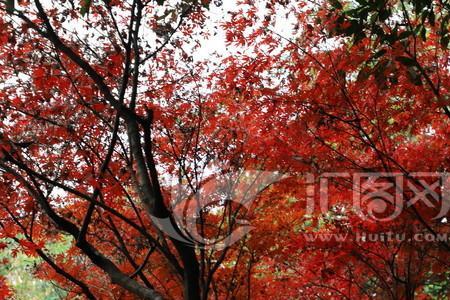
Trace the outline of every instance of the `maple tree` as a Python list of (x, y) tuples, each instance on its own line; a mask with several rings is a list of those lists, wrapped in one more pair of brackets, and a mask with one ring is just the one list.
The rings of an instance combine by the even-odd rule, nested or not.
[[(437, 296), (447, 297), (449, 239), (425, 242), (409, 238), (418, 233), (435, 239), (449, 233), (448, 210), (414, 198), (414, 191), (424, 184), (411, 176), (415, 172), (449, 172), (449, 135), (448, 4), (438, 1), (338, 1), (322, 2), (296, 1), (240, 1), (221, 26), (233, 55), (209, 57), (213, 61), (193, 58), (202, 46), (199, 38), (213, 34), (205, 26), (211, 5), (221, 6), (221, 1), (80, 1), (7, 1), (0, 2), (0, 59), (1, 63), (0, 118), (0, 188), (4, 196), (0, 202), (0, 236), (14, 240), (25, 254), (42, 258), (35, 275), (58, 283), (71, 299), (79, 295), (89, 299), (396, 299), (429, 298), (428, 285), (443, 285)], [(366, 216), (395, 217), (383, 222), (365, 219), (353, 208), (353, 185), (348, 179), (363, 172), (396, 172), (412, 182), (409, 188), (400, 191), (406, 206), (400, 211), (376, 201), (364, 208)], [(347, 174), (329, 181), (327, 210), (306, 211), (310, 199), (318, 206), (322, 195), (310, 191), (329, 172)], [(392, 241), (361, 241), (354, 238), (359, 234), (392, 232), (408, 237)], [(63, 254), (52, 254), (45, 248), (48, 241), (60, 241), (72, 236), (71, 248)], [(7, 298), (12, 292), (0, 278), (0, 297)], [(278, 32), (279, 24), (290, 27), (289, 35)], [(320, 235), (332, 237), (321, 241)]]
[[(254, 220), (262, 221), (278, 235), (265, 246), (274, 252), (260, 257), (267, 260), (267, 276), (273, 280), (272, 289), (293, 297), (350, 299), (369, 298), (392, 299), (412, 299), (419, 295), (426, 298), (424, 287), (428, 281), (446, 282), (448, 275), (448, 239), (431, 246), (410, 239), (414, 234), (427, 232), (433, 236), (448, 233), (448, 212), (440, 214), (439, 208), (416, 201), (388, 223), (360, 219), (352, 209), (353, 184), (349, 178), (353, 174), (363, 172), (396, 172), (410, 180), (413, 172), (446, 172), (448, 168), (448, 124), (447, 70), (448, 50), (445, 42), (447, 13), (441, 4), (430, 1), (420, 7), (415, 16), (402, 0), (347, 3), (334, 1), (316, 6), (305, 3), (291, 3), (285, 9), (299, 21), (293, 27), (299, 33), (288, 38), (271, 29), (271, 19), (258, 16), (256, 7), (247, 13), (236, 14), (234, 22), (228, 24), (230, 40), (246, 47), (249, 40), (257, 44), (254, 57), (234, 58), (223, 75), (232, 74), (233, 80), (224, 82), (223, 90), (236, 89), (255, 107), (254, 119), (263, 123), (249, 134), (257, 138), (251, 151), (259, 156), (268, 155), (275, 168), (300, 173), (308, 171), (318, 175), (330, 172), (344, 172), (348, 177), (335, 178), (328, 188), (328, 211), (317, 210), (305, 224), (306, 179), (275, 188), (267, 206), (268, 215)], [(397, 243), (390, 241), (358, 242), (353, 238), (362, 232), (380, 233), (390, 231), (410, 237)], [(396, 211), (395, 206), (380, 211), (380, 203), (374, 203), (365, 213), (378, 215), (377, 221)], [(233, 41), (240, 31), (234, 23), (263, 25), (247, 35)], [(268, 227), (258, 226), (251, 236), (262, 241)], [(307, 232), (332, 237), (327, 240), (307, 240)], [(429, 22), (430, 10), (422, 18), (424, 6), (431, 7), (439, 17)], [(294, 200), (290, 204), (275, 202), (283, 193)], [(414, 200), (410, 190), (401, 190), (405, 202)], [(280, 7), (268, 6), (273, 14)], [(446, 297), (449, 291), (444, 289), (441, 296)], [(340, 235), (345, 237), (344, 241), (337, 240)], [(263, 147), (256, 146), (264, 139)], [(255, 233), (261, 228), (260, 237)], [(278, 217), (278, 211), (286, 212)]]

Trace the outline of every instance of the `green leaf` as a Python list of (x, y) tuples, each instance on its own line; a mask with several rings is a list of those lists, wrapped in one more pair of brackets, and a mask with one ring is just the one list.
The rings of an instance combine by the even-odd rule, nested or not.
[(14, 12), (15, 8), (15, 1), (13, 0), (7, 0), (6, 3), (6, 9), (7, 13), (12, 14)]
[(389, 125), (393, 125), (395, 123), (395, 119), (391, 117), (391, 118), (388, 119), (387, 122)]
[(410, 31), (405, 31), (401, 32), (398, 36), (398, 40), (402, 40), (406, 38), (407, 38), (412, 35), (412, 32)]
[(424, 23), (427, 18), (429, 14), (429, 13), (428, 11), (424, 11), (421, 15), (420, 18), (421, 16), (421, 22)]
[(395, 76), (390, 76), (389, 79), (390, 82), (394, 85), (398, 84), (398, 79), (397, 75), (393, 75)]
[(379, 17), (378, 13), (376, 12), (371, 15), (369, 23), (372, 25), (374, 25), (377, 21)]
[(83, 3), (80, 10), (81, 15), (84, 16), (88, 13), (92, 2), (91, 0), (83, 0)]
[(400, 56), (396, 57), (397, 62), (398, 61), (402, 64), (408, 67), (415, 66), (417, 65), (416, 61), (413, 59), (409, 57), (403, 56)]
[(378, 51), (373, 55), (372, 59), (376, 59), (384, 55), (387, 51), (384, 49), (382, 49)]
[(357, 21), (351, 19), (350, 26), (345, 30), (344, 31), (347, 35), (358, 34), (361, 32), (362, 32), (363, 28)]
[(440, 40), (440, 44), (445, 48), (447, 48), (450, 40), (450, 36), (448, 35), (443, 36)]
[(426, 40), (426, 29), (423, 25), (422, 28), (420, 32), (421, 37), (425, 42)]
[(388, 9), (382, 9), (379, 14), (379, 17), (380, 21), (384, 21), (389, 18), (391, 13), (390, 12)]
[(329, 3), (336, 9), (342, 9), (343, 7), (341, 3), (337, 0), (329, 0)]
[(434, 26), (435, 24), (435, 15), (433, 11), (430, 11), (428, 19), (431, 26)]

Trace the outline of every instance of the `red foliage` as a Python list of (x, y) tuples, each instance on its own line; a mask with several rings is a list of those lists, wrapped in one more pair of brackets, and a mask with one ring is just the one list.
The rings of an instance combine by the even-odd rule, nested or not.
[[(425, 242), (413, 238), (449, 234), (448, 213), (430, 196), (417, 202), (413, 194), (426, 183), (432, 186), (434, 178), (411, 178), (414, 172), (447, 172), (450, 162), (448, 92), (450, 84), (449, 51), (441, 45), (436, 28), (430, 27), (427, 39), (408, 44), (398, 41), (387, 47), (367, 37), (354, 44), (345, 37), (329, 37), (336, 26), (339, 10), (303, 1), (267, 1), (265, 7), (257, 1), (240, 1), (220, 27), (233, 54), (204, 61), (193, 56), (201, 47), (200, 36), (205, 30), (209, 1), (183, 1), (175, 7), (163, 2), (120, 1), (92, 2), (88, 15), (82, 16), (67, 0), (49, 7), (22, 1), (12, 16), (0, 8), (0, 188), (4, 196), (0, 202), (1, 237), (16, 238), (24, 253), (42, 258), (44, 263), (37, 268), (37, 276), (57, 282), (68, 291), (69, 300), (77, 295), (92, 299), (204, 299), (410, 299), (415, 294), (425, 299), (424, 285), (448, 280), (448, 240)], [(404, 206), (394, 218), (379, 221), (397, 210), (375, 200), (356, 211), (353, 178), (372, 172), (397, 174), (410, 183), (401, 192)], [(45, 249), (45, 243), (66, 235), (72, 236), (73, 242), (66, 254), (50, 256)], [(225, 248), (206, 243), (215, 239), (225, 243), (232, 233), (241, 237)], [(267, 183), (252, 178), (257, 170), (265, 176), (285, 175)], [(291, 33), (279, 34), (277, 22), (292, 27)], [(324, 181), (327, 187), (328, 202), (321, 211), (323, 201)], [(0, 280), (0, 299), (10, 293)], [(391, 184), (394, 177), (385, 176), (378, 185)], [(166, 220), (173, 230), (160, 226), (160, 219)], [(339, 30), (350, 29), (348, 22), (341, 23)], [(445, 191), (441, 188), (434, 192), (442, 197)], [(332, 180), (326, 174), (341, 173)], [(414, 68), (404, 62), (414, 59)], [(200, 204), (204, 210), (194, 214)]]

